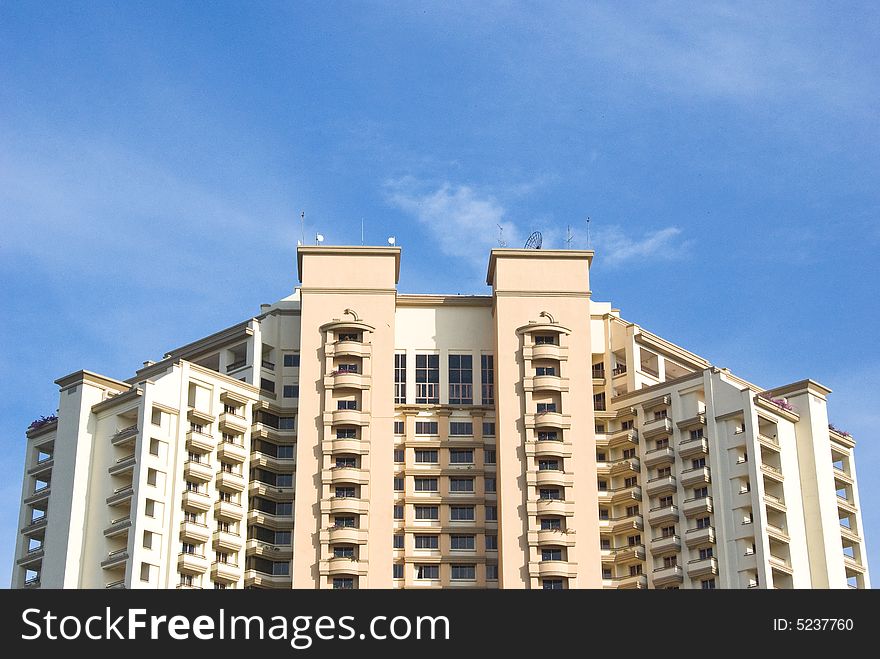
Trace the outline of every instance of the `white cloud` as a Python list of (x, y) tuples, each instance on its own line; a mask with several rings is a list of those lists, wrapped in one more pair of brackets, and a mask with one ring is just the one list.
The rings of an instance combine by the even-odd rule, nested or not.
[(648, 259), (662, 259), (667, 260), (677, 258), (684, 254), (690, 241), (683, 241), (679, 239), (682, 233), (680, 228), (672, 226), (649, 232), (642, 237), (638, 239), (628, 235), (618, 226), (612, 225), (594, 231), (593, 240), (598, 257), (606, 265), (615, 266), (630, 262)]
[(457, 185), (447, 182), (438, 185), (429, 186), (411, 177), (386, 182), (386, 189), (389, 202), (401, 210), (415, 217), (418, 222), (428, 230), (441, 252), (447, 255), (465, 259), (474, 266), (481, 268), (485, 266), (487, 251), (498, 246), (499, 226), (503, 228), (504, 239), (509, 246), (519, 246), (523, 240), (523, 233), (517, 224), (506, 218), (506, 209), (492, 194), (482, 193), (467, 185)]

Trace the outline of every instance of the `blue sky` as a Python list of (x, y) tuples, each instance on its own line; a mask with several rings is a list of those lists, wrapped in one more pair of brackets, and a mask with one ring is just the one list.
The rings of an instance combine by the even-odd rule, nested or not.
[(257, 313), (261, 302), (274, 301), (293, 290), (299, 213), (305, 210), (307, 242), (320, 230), (329, 243), (359, 243), (362, 218), (367, 244), (383, 244), (392, 233), (403, 248), (400, 290), (410, 292), (485, 293), (485, 260), (502, 224), (509, 245), (518, 246), (532, 230), (542, 230), (546, 246), (562, 246), (570, 224), (574, 247), (586, 247), (585, 217), (591, 217), (594, 298), (612, 301), (626, 317), (767, 388), (810, 376), (832, 388), (831, 421), (856, 435), (866, 536), (875, 543), (871, 568), (880, 569), (880, 483), (872, 477), (880, 459), (880, 360), (876, 346), (880, 187), (880, 74), (876, 44), (880, 12), (873, 3), (407, 3), (52, 3), (0, 3), (0, 309), (0, 452), (0, 584), (11, 569), (26, 425), (57, 407), (56, 377), (81, 368), (127, 378), (141, 362)]

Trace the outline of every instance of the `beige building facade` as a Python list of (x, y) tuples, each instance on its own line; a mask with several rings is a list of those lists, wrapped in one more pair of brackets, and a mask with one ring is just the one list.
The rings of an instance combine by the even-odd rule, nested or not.
[(825, 401), (831, 390), (809, 379), (766, 391), (621, 318), (619, 311), (590, 297), (590, 251), (495, 249), (489, 256), (487, 296), (407, 295), (398, 293), (400, 248), (315, 246), (298, 248), (299, 289), (249, 320), (166, 354), (123, 382), (83, 370), (59, 379), (58, 415), (29, 428), (12, 586), (18, 588), (704, 588), (870, 588), (851, 436), (829, 426)]

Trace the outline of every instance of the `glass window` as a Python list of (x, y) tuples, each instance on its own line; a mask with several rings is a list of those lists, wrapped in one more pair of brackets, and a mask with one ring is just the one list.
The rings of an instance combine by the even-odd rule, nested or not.
[(300, 365), (300, 355), (297, 353), (288, 353), (283, 355), (283, 367), (298, 368)]
[(350, 577), (334, 577), (333, 582), (333, 589), (354, 589), (354, 578)]
[(450, 520), (455, 521), (473, 521), (475, 518), (474, 506), (450, 506)]
[(452, 535), (450, 539), (451, 543), (451, 549), (456, 550), (475, 550), (475, 536), (471, 535)]
[(562, 561), (562, 549), (555, 547), (542, 548), (542, 561)]
[(457, 355), (453, 354), (448, 356), (449, 405), (469, 405), (473, 404), (473, 388), (472, 355)]
[(438, 463), (438, 450), (434, 449), (430, 450), (415, 450), (415, 463)]
[(454, 580), (475, 580), (475, 565), (451, 565), (451, 578)]
[(404, 579), (404, 565), (396, 562), (393, 566), (393, 579)]
[(439, 545), (439, 540), (437, 535), (415, 535), (415, 549), (438, 549)]
[(564, 589), (563, 583), (563, 579), (548, 579), (546, 578), (542, 580), (542, 589), (549, 590), (560, 590)]
[(466, 492), (470, 493), (474, 492), (474, 478), (450, 478), (450, 492)]
[(498, 580), (498, 564), (486, 564), (486, 579), (489, 581), (494, 581)]
[(404, 520), (404, 505), (394, 505), (393, 510), (393, 519), (398, 520)]
[(497, 506), (489, 506), (485, 506), (486, 521), (497, 521)]
[(542, 413), (557, 412), (557, 407), (555, 402), (548, 403), (537, 403), (537, 411), (539, 414)]
[(434, 580), (439, 579), (439, 565), (419, 565), (417, 568), (417, 579), (430, 579)]
[(555, 334), (540, 334), (534, 336), (534, 343), (537, 345), (554, 345), (557, 343)]
[(536, 376), (556, 376), (556, 368), (552, 366), (543, 366), (539, 367), (536, 367), (536, 373), (535, 371)]
[(482, 422), (482, 435), (485, 437), (494, 437), (496, 433), (496, 426), (494, 422)]
[(406, 404), (406, 353), (399, 353), (394, 355), (395, 394), (395, 404)]
[(450, 464), (471, 464), (474, 462), (472, 449), (450, 449)]
[(415, 424), (415, 435), (437, 435), (439, 431), (438, 426), (438, 422), (434, 421), (429, 422), (423, 421), (417, 421)]
[(299, 389), (298, 385), (283, 385), (283, 398), (298, 398)]
[(400, 492), (404, 490), (404, 477), (394, 477), (394, 491)]
[(405, 435), (405, 425), (404, 421), (394, 421), (393, 431), (395, 435)]
[(538, 431), (538, 441), (554, 441), (558, 440), (558, 431)]
[(496, 451), (493, 449), (484, 449), (484, 464), (496, 464)]
[(439, 355), (435, 354), (416, 354), (416, 404), (439, 404)]
[(482, 395), (482, 405), (494, 405), (494, 356), (490, 354), (481, 355), (481, 373)]
[(404, 549), (404, 536), (400, 534), (395, 534), (393, 537), (393, 549)]
[(401, 463), (405, 462), (405, 449), (394, 449), (393, 454), (393, 458), (395, 463)]
[(438, 478), (415, 478), (415, 491), (420, 492), (434, 492), (438, 491)]
[(338, 546), (334, 546), (333, 551), (334, 558), (348, 558), (353, 559), (355, 555), (354, 547), (350, 546), (340, 546), (336, 545)]
[(341, 439), (352, 439), (356, 438), (357, 432), (355, 428), (337, 428), (336, 433), (336, 438)]
[(497, 535), (492, 534), (485, 536), (485, 550), (497, 550), (498, 546), (497, 539)]
[(470, 422), (450, 422), (449, 429), (449, 434), (452, 436), (473, 436), (473, 424)]
[(415, 520), (435, 520), (439, 519), (439, 508), (436, 506), (415, 506)]
[(485, 477), (484, 480), (485, 493), (492, 493), (496, 492), (496, 479), (493, 477)]
[(540, 525), (541, 530), (561, 530), (561, 518), (555, 518), (551, 517), (549, 518), (541, 518), (540, 522), (541, 526)]

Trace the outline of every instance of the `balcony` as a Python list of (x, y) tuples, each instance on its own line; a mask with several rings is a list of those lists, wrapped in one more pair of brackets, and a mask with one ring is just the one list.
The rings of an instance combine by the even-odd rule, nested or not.
[(258, 556), (267, 558), (274, 561), (287, 559), (288, 560), (292, 558), (292, 549), (291, 545), (276, 545), (263, 542), (253, 538), (246, 541), (246, 549), (247, 556)]
[(208, 453), (214, 450), (216, 442), (213, 436), (208, 434), (194, 430), (189, 430), (186, 434), (186, 446), (187, 450), (196, 453)]
[(187, 460), (184, 464), (184, 476), (186, 480), (205, 483), (211, 480), (214, 472), (212, 466), (206, 461)]
[(524, 347), (524, 357), (531, 360), (550, 359), (560, 361), (567, 360), (568, 356), (568, 348), (566, 347), (553, 344), (536, 344)]
[(688, 548), (692, 548), (715, 543), (715, 533), (714, 526), (706, 526), (708, 527), (689, 529), (685, 532), (685, 543)]
[(621, 576), (603, 580), (603, 588), (620, 589), (646, 589), (648, 585), (647, 582), (647, 576), (642, 574)]
[(54, 466), (54, 456), (50, 456), (38, 461), (28, 469), (27, 474), (30, 476), (38, 476), (51, 473), (52, 469)]
[(699, 413), (694, 416), (677, 422), (676, 425), (681, 429), (694, 428), (698, 426), (706, 426), (706, 418), (704, 413)]
[(577, 576), (577, 565), (564, 560), (552, 561), (534, 561), (529, 563), (529, 573), (531, 577), (548, 578), (573, 578)]
[(567, 473), (561, 470), (537, 470), (539, 471), (527, 473), (527, 485), (572, 487), (573, 483), (573, 475)]
[(138, 434), (139, 430), (137, 424), (134, 424), (118, 431), (111, 436), (110, 441), (113, 446), (123, 446), (133, 444)]
[(634, 545), (626, 545), (612, 550), (613, 559), (615, 563), (624, 563), (636, 561), (644, 561), (646, 556), (645, 546), (640, 544)]
[(324, 440), (324, 450), (333, 453), (362, 455), (369, 452), (369, 441), (365, 441), (355, 438), (333, 438)]
[(710, 468), (707, 466), (700, 467), (684, 470), (680, 473), (680, 479), (683, 487), (689, 487), (702, 484), (706, 484), (711, 482), (711, 475)]
[(335, 425), (351, 425), (364, 426), (369, 424), (370, 415), (366, 411), (354, 409), (337, 409), (331, 411), (329, 414), (325, 412), (324, 419), (325, 423), (329, 422)]
[(848, 573), (853, 572), (860, 574), (864, 574), (866, 570), (865, 566), (855, 557), (844, 554), (843, 558), (844, 560), (844, 565)]
[(221, 490), (233, 492), (243, 492), (245, 488), (245, 480), (243, 475), (237, 473), (220, 470), (217, 474), (216, 487)]
[(611, 491), (611, 502), (614, 504), (622, 504), (633, 501), (642, 501), (642, 488), (637, 485), (633, 486), (617, 488)]
[(129, 557), (127, 548), (122, 548), (110, 552), (107, 554), (107, 558), (101, 562), (101, 567), (105, 569), (112, 569), (125, 564)]
[(842, 538), (848, 540), (852, 543), (856, 544), (861, 542), (861, 538), (854, 528), (846, 527), (841, 524), (839, 528)]
[(641, 531), (644, 527), (642, 515), (632, 515), (606, 519), (600, 519), (600, 529), (605, 530), (613, 534), (621, 533), (633, 530)]
[(207, 571), (209, 564), (208, 559), (203, 555), (199, 554), (183, 552), (179, 554), (178, 563), (178, 571), (187, 574), (201, 574)]
[(103, 533), (105, 537), (111, 538), (119, 536), (123, 534), (127, 534), (132, 525), (130, 515), (125, 515), (125, 516), (117, 518), (111, 520), (108, 526), (104, 529)]
[(117, 459), (113, 465), (107, 470), (111, 476), (115, 476), (133, 472), (136, 460), (136, 456), (133, 453)]
[(41, 582), (40, 575), (38, 575), (26, 580), (22, 586), (26, 589), (37, 589), (41, 587)]
[(215, 561), (211, 566), (211, 576), (212, 580), (220, 582), (229, 583), (237, 582), (241, 576), (241, 570), (237, 564), (225, 562)]
[(292, 471), (295, 467), (295, 458), (278, 457), (270, 454), (255, 450), (251, 454), (251, 467), (264, 467), (283, 473)]
[(543, 530), (529, 531), (529, 542), (535, 544), (540, 547), (549, 545), (554, 546), (573, 546), (575, 543), (575, 532), (562, 529), (541, 529)]
[(249, 485), (249, 493), (251, 497), (258, 496), (279, 502), (293, 501), (295, 490), (293, 486), (278, 486), (258, 481), (251, 481)]
[(250, 426), (250, 424), (246, 418), (235, 413), (225, 411), (219, 416), (220, 428), (232, 434), (244, 434)]
[(290, 575), (273, 575), (251, 569), (245, 571), (244, 575), (246, 588), (252, 587), (265, 588), (291, 588), (291, 579)]
[(780, 445), (777, 437), (773, 436), (769, 436), (764, 434), (758, 433), (757, 438), (760, 444), (764, 446), (772, 449), (778, 452), (780, 449)]
[(639, 432), (633, 429), (627, 429), (625, 430), (619, 430), (610, 434), (608, 437), (608, 446), (612, 448), (632, 448), (638, 446), (639, 442)]
[(569, 390), (569, 379), (553, 375), (536, 375), (536, 376), (524, 378), (523, 383), (523, 387), (525, 391), (534, 391), (565, 392)]
[(211, 497), (205, 493), (193, 490), (188, 490), (183, 492), (182, 497), (182, 504), (184, 508), (201, 512), (206, 512), (210, 510), (213, 503)]
[(331, 543), (348, 544), (365, 544), (367, 540), (367, 529), (363, 529), (351, 527), (342, 527), (330, 526), (326, 531), (327, 541)]
[(680, 551), (681, 547), (681, 539), (679, 535), (675, 534), (670, 536), (662, 537), (663, 536), (656, 537), (651, 540), (651, 550), (652, 554), (661, 554)]
[(843, 511), (847, 514), (854, 514), (858, 511), (853, 501), (846, 497), (842, 497), (839, 495), (837, 495), (836, 500), (839, 510)]
[(202, 523), (185, 520), (180, 523), (180, 534), (181, 538), (195, 544), (206, 543), (210, 538), (210, 531), (207, 525)]
[(226, 372), (229, 373), (238, 370), (247, 366), (247, 362), (245, 358), (240, 358), (242, 359), (237, 359), (226, 366)]
[(371, 377), (361, 373), (343, 372), (337, 372), (326, 375), (324, 379), (324, 384), (325, 388), (336, 389), (351, 389), (364, 390), (370, 388), (371, 384)]
[(535, 428), (569, 429), (571, 424), (571, 419), (570, 415), (557, 412), (538, 412), (533, 414), (529, 413), (524, 416), (525, 427), (530, 429)]
[(778, 512), (785, 513), (787, 510), (783, 499), (774, 495), (765, 492), (764, 497), (764, 502), (768, 509), (777, 511)]
[(835, 480), (839, 481), (845, 485), (854, 485), (854, 480), (851, 474), (847, 472), (836, 467), (834, 467), (833, 472)]
[(681, 566), (676, 565), (659, 567), (654, 569), (652, 575), (652, 581), (655, 587), (662, 586), (667, 586), (679, 584), (683, 583), (683, 571)]
[(229, 522), (237, 522), (243, 519), (244, 515), (244, 510), (241, 505), (233, 502), (220, 500), (216, 502), (215, 513), (215, 517), (219, 520)]
[(51, 484), (46, 484), (36, 490), (29, 496), (24, 499), (23, 503), (26, 505), (30, 505), (47, 502), (51, 493)]
[(768, 536), (773, 539), (786, 543), (790, 542), (790, 538), (787, 532), (783, 527), (768, 523), (766, 525)]
[(714, 557), (699, 558), (688, 561), (687, 567), (687, 571), (689, 578), (697, 578), (705, 576), (714, 575), (718, 573), (717, 559)]
[(236, 552), (240, 551), (243, 545), (242, 537), (237, 534), (227, 531), (218, 530), (213, 532), (212, 537), (212, 542), (214, 549), (219, 551)]
[(652, 478), (646, 484), (646, 491), (649, 496), (653, 496), (664, 493), (674, 493), (677, 488), (676, 480), (675, 476), (669, 475)]
[(669, 463), (674, 463), (675, 459), (675, 453), (671, 447), (667, 446), (662, 448), (656, 448), (645, 452), (642, 458), (643, 461), (647, 467), (652, 467), (660, 464)]
[(700, 437), (698, 438), (681, 440), (678, 445), (678, 452), (681, 457), (685, 459), (692, 458), (698, 456), (703, 456), (708, 455), (708, 439), (704, 437)]
[(771, 480), (781, 483), (784, 479), (783, 474), (781, 470), (765, 463), (761, 463), (760, 467), (762, 474)]
[(222, 441), (218, 447), (218, 458), (223, 461), (238, 464), (244, 463), (247, 458), (247, 450), (243, 444), (227, 441)]
[(344, 340), (326, 344), (324, 345), (325, 356), (330, 357), (352, 357), (365, 358), (371, 356), (371, 345), (358, 341)]
[(770, 565), (773, 570), (779, 571), (789, 575), (793, 575), (793, 569), (788, 559), (771, 554), (768, 557)]
[(667, 417), (663, 417), (664, 418), (650, 420), (643, 425), (641, 433), (644, 438), (649, 438), (664, 435), (671, 435), (673, 428), (671, 420)]
[(649, 525), (653, 526), (667, 522), (677, 522), (679, 518), (679, 509), (677, 505), (671, 505), (667, 506), (660, 506), (649, 509), (648, 518)]
[(360, 563), (357, 558), (337, 557), (334, 557), (320, 562), (320, 570), (321, 574), (332, 576), (343, 575), (349, 575), (366, 576), (368, 573), (366, 561)]
[(638, 474), (640, 471), (640, 463), (638, 459), (634, 458), (625, 458), (612, 463), (610, 471), (612, 476), (631, 474)]
[(28, 524), (21, 529), (21, 533), (27, 536), (30, 536), (46, 528), (48, 520), (47, 514), (44, 513), (42, 516), (34, 519)]
[(27, 550), (24, 556), (16, 560), (16, 565), (32, 569), (34, 568), (36, 564), (41, 562), (44, 557), (44, 546), (42, 546)]
[(711, 513), (713, 509), (712, 497), (704, 497), (698, 498), (686, 499), (682, 505), (682, 511), (686, 517), (691, 517), (703, 514)]
[(333, 467), (328, 470), (324, 470), (323, 475), (323, 481), (332, 484), (352, 483), (366, 485), (369, 481), (369, 473), (358, 468), (350, 467)]
[(557, 440), (540, 440), (536, 441), (527, 441), (525, 445), (526, 455), (530, 457), (535, 456), (557, 457), (564, 458), (571, 457), (572, 447), (570, 443)]
[(122, 504), (130, 503), (133, 496), (133, 485), (125, 485), (114, 489), (113, 493), (106, 499), (106, 503), (111, 506), (116, 506)]
[(369, 507), (369, 503), (367, 500), (354, 497), (331, 497), (330, 499), (321, 502), (321, 512), (325, 514), (367, 514)]
[(247, 517), (249, 523), (267, 527), (276, 530), (290, 530), (293, 526), (293, 519), (291, 514), (283, 515), (278, 515), (254, 509), (249, 509)]

